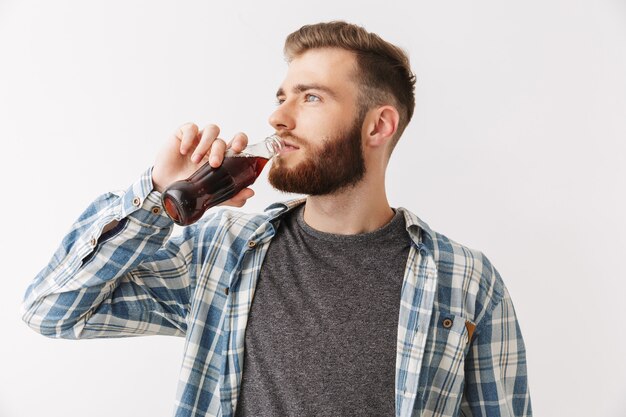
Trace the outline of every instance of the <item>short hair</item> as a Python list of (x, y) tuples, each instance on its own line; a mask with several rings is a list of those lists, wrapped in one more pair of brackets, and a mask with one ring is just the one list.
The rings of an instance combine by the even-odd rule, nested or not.
[(393, 149), (412, 117), (415, 105), (415, 76), (411, 71), (409, 58), (401, 48), (386, 41), (376, 34), (369, 32), (362, 27), (342, 21), (333, 21), (303, 26), (287, 36), (285, 43), (284, 52), (286, 59), (290, 62), (308, 50), (329, 47), (340, 48), (355, 53), (358, 68), (356, 81), (359, 86), (359, 115), (362, 120), (368, 110), (379, 105), (391, 104), (398, 110), (400, 118), (397, 130), (390, 149)]

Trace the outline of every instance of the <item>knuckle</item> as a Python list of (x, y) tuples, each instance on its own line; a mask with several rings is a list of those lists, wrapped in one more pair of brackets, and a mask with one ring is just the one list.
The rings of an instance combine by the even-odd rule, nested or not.
[(182, 124), (179, 129), (183, 131), (196, 128), (197, 130), (197, 125), (196, 125), (192, 122), (188, 122), (183, 124)]
[(213, 133), (214, 136), (216, 136), (220, 133), (220, 129), (217, 125), (213, 124), (209, 124), (205, 127), (205, 131)]
[(239, 148), (243, 148), (247, 145), (248, 139), (247, 135), (242, 132), (238, 132), (234, 137), (231, 143), (236, 147)]
[(197, 133), (197, 126), (193, 124), (187, 124), (180, 128), (179, 131), (183, 140), (188, 141), (194, 138)]
[(208, 149), (216, 139), (219, 132), (219, 128), (215, 125), (206, 125), (202, 132), (201, 141), (200, 146), (204, 149)]
[(246, 134), (242, 132), (240, 132), (235, 136), (235, 140), (243, 144), (247, 143), (248, 142), (248, 138)]

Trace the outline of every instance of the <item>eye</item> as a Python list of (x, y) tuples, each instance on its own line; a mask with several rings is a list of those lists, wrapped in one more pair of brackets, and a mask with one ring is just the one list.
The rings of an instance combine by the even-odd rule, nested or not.
[(284, 103), (285, 100), (282, 98), (277, 98), (276, 101), (276, 105), (279, 106)]
[(311, 94), (306, 94), (305, 97), (305, 101), (308, 102), (317, 102), (322, 100), (317, 96), (312, 94)]

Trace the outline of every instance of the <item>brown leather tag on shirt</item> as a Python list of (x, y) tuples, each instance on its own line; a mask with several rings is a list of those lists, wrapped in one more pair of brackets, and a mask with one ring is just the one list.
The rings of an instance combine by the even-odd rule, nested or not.
[(476, 325), (470, 321), (465, 320), (465, 326), (467, 330), (468, 336), (467, 341), (468, 345), (471, 341)]

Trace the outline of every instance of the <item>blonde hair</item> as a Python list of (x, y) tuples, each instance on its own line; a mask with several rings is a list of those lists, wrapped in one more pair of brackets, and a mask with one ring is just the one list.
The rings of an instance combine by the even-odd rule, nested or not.
[(334, 21), (304, 26), (289, 35), (285, 40), (284, 53), (288, 62), (310, 49), (330, 47), (340, 48), (355, 53), (357, 62), (357, 69), (356, 80), (360, 87), (359, 100), (359, 115), (362, 120), (368, 110), (376, 106), (391, 104), (398, 110), (400, 118), (397, 130), (391, 148), (393, 149), (413, 115), (415, 104), (415, 76), (411, 70), (408, 56), (402, 49), (384, 40), (376, 34), (368, 32), (362, 27), (342, 21)]

